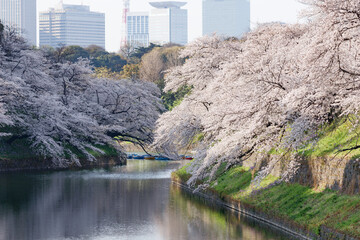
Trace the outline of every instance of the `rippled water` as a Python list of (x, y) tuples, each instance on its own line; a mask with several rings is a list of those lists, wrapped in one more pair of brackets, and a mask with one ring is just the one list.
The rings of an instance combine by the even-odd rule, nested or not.
[(108, 169), (43, 173), (28, 173), (4, 174), (0, 175), (0, 240), (43, 239), (61, 240), (66, 239), (127, 239), (131, 240), (204, 239), (208, 240), (217, 239), (254, 239), (258, 240), (269, 239), (290, 239), (286, 235), (250, 219), (235, 216), (225, 210), (207, 206), (200, 200), (181, 192), (175, 187), (171, 185), (170, 176), (171, 172), (180, 166), (181, 162), (170, 162), (135, 160), (129, 160), (127, 166), (117, 167)]

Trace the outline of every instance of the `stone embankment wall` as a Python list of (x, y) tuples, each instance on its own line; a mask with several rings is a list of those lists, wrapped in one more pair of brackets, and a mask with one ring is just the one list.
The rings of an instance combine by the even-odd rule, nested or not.
[[(321, 157), (308, 157), (299, 155), (295, 157), (299, 167), (291, 180), (292, 183), (297, 183), (317, 189), (331, 189), (342, 193), (351, 195), (360, 193), (360, 158), (336, 157), (331, 157), (327, 156)], [(272, 175), (280, 177), (287, 170), (288, 166), (293, 158), (295, 158), (289, 154), (281, 155), (255, 155), (243, 162), (244, 166), (251, 168), (255, 173), (270, 163), (275, 163), (271, 172)]]
[(354, 237), (347, 236), (341, 233), (339, 233), (331, 229), (324, 226), (321, 226), (320, 231), (320, 237), (317, 239), (322, 240), (355, 240), (359, 240), (356, 238), (352, 238)]
[(303, 185), (309, 186), (318, 189), (330, 189), (341, 192), (347, 194), (356, 194), (360, 193), (360, 189), (359, 185), (360, 181), (360, 163), (358, 159), (334, 158), (327, 157), (307, 158), (302, 158), (298, 157), (298, 162), (301, 164), (293, 180), (293, 182), (299, 183)]

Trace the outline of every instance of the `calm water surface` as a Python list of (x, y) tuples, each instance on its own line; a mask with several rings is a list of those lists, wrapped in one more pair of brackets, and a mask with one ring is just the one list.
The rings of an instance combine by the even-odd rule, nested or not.
[(45, 239), (61, 240), (66, 239), (105, 239), (158, 240), (217, 239), (253, 239), (257, 240), (270, 239), (289, 239), (289, 237), (274, 229), (250, 219), (236, 216), (224, 210), (208, 206), (199, 200), (181, 192), (175, 187), (171, 185), (170, 176), (171, 172), (180, 166), (181, 162), (170, 162), (135, 160), (129, 160), (127, 166), (116, 167), (109, 169), (59, 172), (47, 173), (32, 173), (0, 174), (0, 240)]

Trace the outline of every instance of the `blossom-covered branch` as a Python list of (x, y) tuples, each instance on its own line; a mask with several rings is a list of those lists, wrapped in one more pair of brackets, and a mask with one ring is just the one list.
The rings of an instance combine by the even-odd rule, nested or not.
[(46, 57), (42, 51), (31, 49), (22, 38), (6, 27), (0, 33), (0, 101), (0, 123), (3, 127), (1, 135), (5, 135), (9, 144), (19, 139), (26, 139), (34, 153), (52, 161), (59, 166), (66, 166), (70, 164), (80, 164), (79, 155), (85, 156), (90, 161), (95, 160), (94, 152), (104, 153), (98, 146), (103, 145), (110, 145), (117, 149), (121, 155), (121, 150), (113, 138), (126, 136), (128, 141), (133, 141), (139, 144), (149, 144), (153, 138), (152, 131), (155, 123), (162, 109), (159, 89), (153, 84), (148, 82), (125, 80), (97, 79), (92, 76), (92, 72), (87, 59), (80, 59), (75, 63), (69, 62), (59, 58)]
[[(181, 57), (188, 59), (183, 66), (174, 68), (167, 76), (165, 90), (173, 90), (185, 85), (194, 87), (191, 92), (180, 105), (159, 119), (155, 145), (167, 152), (175, 152), (191, 141), (195, 132), (201, 131), (204, 135), (203, 141), (191, 168), (193, 176), (188, 183), (193, 183), (199, 178), (212, 177), (219, 165), (224, 162), (230, 166), (245, 160), (251, 156), (261, 161), (262, 157), (256, 155), (266, 154), (272, 148), (296, 149), (312, 141), (316, 141), (318, 127), (342, 115), (357, 114), (359, 109), (360, 83), (360, 43), (359, 39), (360, 25), (360, 1), (322, 0), (305, 1), (312, 6), (308, 23), (300, 25), (268, 24), (262, 26), (240, 39), (223, 39), (217, 36), (205, 36), (188, 45), (182, 52)], [(298, 165), (290, 163), (289, 167)]]

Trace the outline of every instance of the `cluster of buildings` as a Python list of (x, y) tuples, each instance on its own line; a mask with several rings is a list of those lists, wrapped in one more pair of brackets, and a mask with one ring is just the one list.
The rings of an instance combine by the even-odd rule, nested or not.
[(50, 9), (45, 12), (41, 12), (39, 16), (39, 42), (40, 46), (46, 46), (57, 47), (61, 44), (68, 45), (76, 45), (84, 47), (91, 45), (97, 45), (105, 48), (105, 13), (91, 12), (89, 6), (79, 5), (72, 5), (60, 4), (56, 9)]
[[(149, 2), (152, 8), (149, 12), (130, 12), (130, 0), (123, 0), (124, 5), (122, 16), (122, 29), (121, 46), (125, 45), (134, 47), (147, 46), (151, 43), (160, 44), (173, 43), (183, 45), (187, 44), (188, 40), (188, 11), (184, 8), (186, 2), (169, 1), (165, 2)], [(55, 48), (61, 45), (76, 45), (84, 47), (91, 45), (97, 45), (105, 48), (105, 14), (97, 12), (90, 11), (89, 6), (63, 4), (62, 0), (57, 7), (39, 13), (39, 40), (38, 42), (40, 46), (50, 46)], [(249, 0), (202, 0), (202, 8), (203, 35), (209, 35), (215, 33), (226, 36), (233, 36), (238, 37), (250, 30), (250, 5)], [(33, 45), (37, 45), (36, 0), (0, 0), (0, 21), (17, 28), (19, 32)]]
[[(188, 40), (188, 11), (182, 8), (186, 5), (186, 2), (177, 2), (173, 1), (161, 2), (149, 2), (152, 7), (151, 12), (129, 12), (127, 8), (129, 7), (128, 0), (124, 0), (123, 25), (126, 26), (126, 30), (123, 34), (127, 36), (126, 41), (122, 41), (122, 44), (127, 44), (131, 46), (148, 46), (150, 42), (158, 44), (173, 43), (183, 45), (187, 44)], [(219, 35), (239, 37), (250, 30), (250, 4), (249, 0), (202, 0), (202, 36), (210, 35), (215, 33)]]
[(150, 42), (158, 44), (174, 43), (184, 45), (186, 45), (188, 40), (188, 17), (187, 10), (180, 8), (187, 4), (184, 2), (175, 2), (149, 2), (152, 7), (151, 12), (131, 12), (123, 11), (127, 15), (122, 19), (127, 19), (122, 24), (126, 26), (126, 31), (124, 34), (126, 37), (126, 41), (121, 44), (127, 44), (134, 47), (144, 46), (148, 46)]
[(36, 0), (0, 0), (0, 21), (13, 27), (17, 28), (20, 34), (27, 38), (30, 43), (36, 44), (37, 35), (36, 26)]

